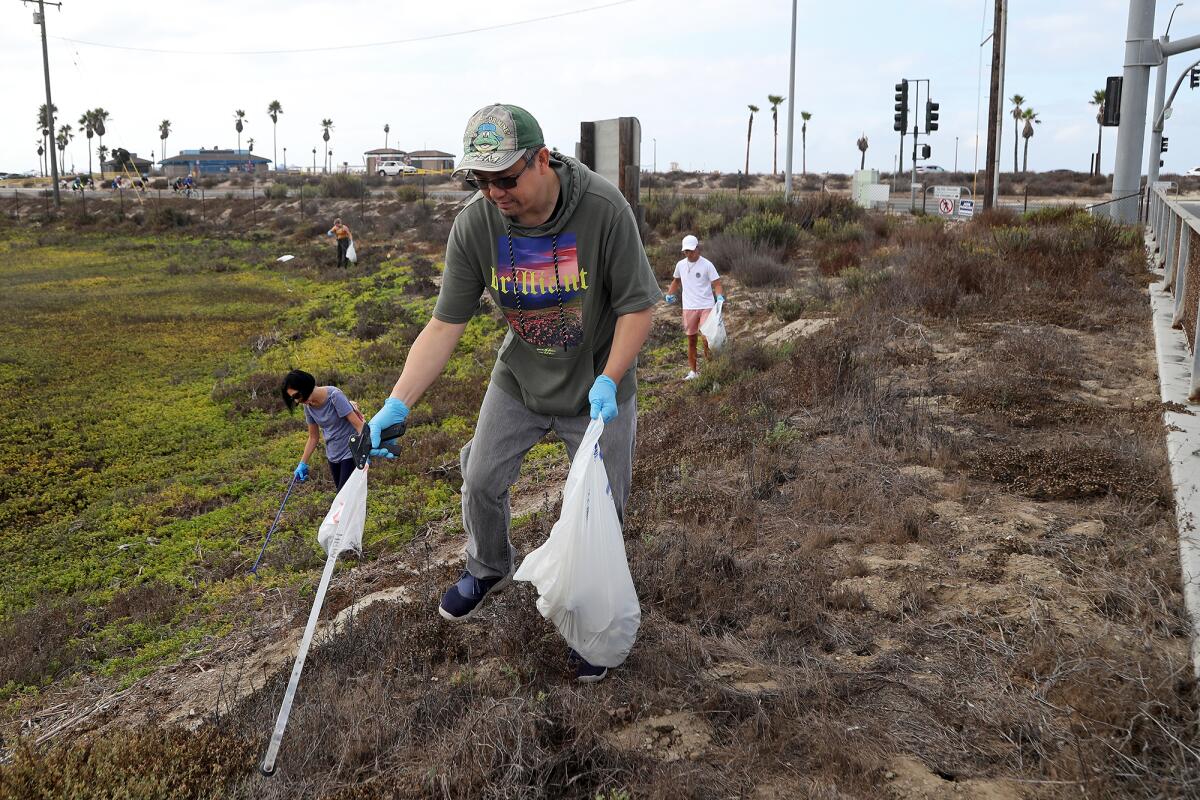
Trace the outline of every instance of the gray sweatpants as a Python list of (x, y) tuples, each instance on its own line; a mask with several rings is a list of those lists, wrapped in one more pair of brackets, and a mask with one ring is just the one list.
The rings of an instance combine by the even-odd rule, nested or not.
[[(468, 536), (466, 550), (468, 571), (477, 578), (499, 577), (511, 572), (515, 554), (509, 535), (511, 519), (508, 492), (518, 476), (521, 464), (527, 452), (552, 429), (565, 442), (569, 458), (573, 458), (590, 420), (587, 415), (572, 417), (542, 415), (529, 410), (520, 400), (492, 384), (487, 389), (480, 410), (474, 437), (461, 450), (463, 524)], [(618, 515), (622, 518), (630, 488), (637, 413), (636, 396), (620, 404), (617, 417), (606, 425), (600, 440), (600, 445)]]

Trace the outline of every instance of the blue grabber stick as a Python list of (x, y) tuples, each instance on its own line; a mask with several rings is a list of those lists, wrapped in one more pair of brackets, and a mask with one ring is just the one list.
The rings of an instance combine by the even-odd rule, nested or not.
[(249, 573), (257, 576), (257, 570), (269, 544), (271, 538), (280, 520), (283, 511), (291, 492), (297, 481), (296, 475), (293, 475), (282, 502), (272, 523), (267, 533), (261, 550)]

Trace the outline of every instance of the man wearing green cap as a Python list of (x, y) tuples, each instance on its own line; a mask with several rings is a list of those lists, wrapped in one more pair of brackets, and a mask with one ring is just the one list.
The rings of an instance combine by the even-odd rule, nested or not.
[[(444, 367), (486, 291), (510, 324), (481, 406), (474, 437), (461, 451), (463, 524), (468, 536), (466, 570), (442, 597), (439, 612), (448, 620), (464, 620), (475, 614), (486, 597), (508, 586), (515, 571), (516, 553), (509, 540), (509, 488), (515, 481), (525, 454), (551, 430), (564, 441), (572, 458), (591, 419), (604, 419), (601, 447), (618, 515), (622, 515), (629, 492), (636, 425), (636, 357), (650, 329), (652, 308), (662, 297), (646, 257), (632, 210), (617, 188), (574, 159), (546, 148), (538, 121), (520, 106), (493, 104), (474, 113), (464, 133), (464, 155), (457, 169), (478, 192), (457, 216), (448, 240), (443, 284), (432, 317), (411, 348), (401, 374), (382, 410), (370, 422), (374, 447), (380, 448), (379, 432), (403, 420)], [(599, 681), (614, 664), (591, 664), (571, 653), (578, 680)]]

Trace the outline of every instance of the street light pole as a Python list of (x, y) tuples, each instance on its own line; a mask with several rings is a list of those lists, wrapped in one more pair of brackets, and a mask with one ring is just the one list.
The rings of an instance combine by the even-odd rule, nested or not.
[(792, 190), (794, 124), (795, 92), (796, 29), (797, 23), (797, 0), (792, 1), (789, 89), (787, 100), (788, 108), (787, 143), (786, 148), (786, 170), (784, 186), (784, 192), (785, 202), (790, 201)]
[(1134, 195), (1140, 193), (1142, 155), (1144, 140), (1150, 67), (1162, 60), (1153, 37), (1155, 10), (1155, 0), (1130, 0), (1127, 23), (1126, 44), (1120, 104), (1120, 114), (1112, 195), (1112, 217), (1117, 221), (1131, 224), (1136, 221), (1140, 204)]
[(656, 158), (656, 138), (652, 137), (652, 172), (650, 186), (650, 196), (652, 199), (652, 182), (657, 173)]

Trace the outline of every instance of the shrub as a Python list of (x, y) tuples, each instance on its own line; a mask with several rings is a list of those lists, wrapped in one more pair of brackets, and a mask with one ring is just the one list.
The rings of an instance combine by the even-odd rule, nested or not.
[(419, 186), (410, 184), (406, 184), (398, 187), (395, 191), (396, 197), (403, 202), (412, 202), (421, 200), (423, 197), (423, 192)]
[(745, 285), (752, 287), (786, 285), (794, 280), (794, 271), (776, 256), (768, 252), (758, 251), (744, 259), (738, 266), (737, 278)]
[(786, 251), (795, 246), (800, 238), (800, 226), (788, 221), (780, 214), (762, 212), (744, 216), (727, 226), (725, 232), (730, 235), (743, 237), (755, 244)]
[(837, 275), (848, 269), (858, 267), (861, 262), (861, 245), (858, 241), (841, 242), (831, 239), (820, 243), (816, 249), (815, 255), (820, 273), (828, 276)]
[(159, 209), (153, 216), (153, 221), (156, 226), (167, 228), (174, 228), (185, 227), (193, 223), (193, 218), (189, 212), (169, 206)]
[(801, 317), (807, 306), (807, 300), (801, 292), (787, 292), (789, 293), (772, 295), (767, 302), (767, 310), (783, 321), (789, 323)]
[(319, 189), (321, 196), (329, 198), (358, 198), (364, 195), (365, 187), (361, 177), (354, 175), (339, 173), (323, 177)]
[(274, 183), (264, 188), (263, 193), (267, 199), (282, 200), (287, 198), (289, 191), (287, 186), (281, 183)]

